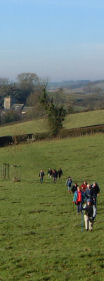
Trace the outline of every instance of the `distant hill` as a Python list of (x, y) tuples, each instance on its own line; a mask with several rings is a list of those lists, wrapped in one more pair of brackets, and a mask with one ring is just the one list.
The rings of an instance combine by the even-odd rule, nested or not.
[(48, 88), (49, 94), (54, 96), (54, 101), (60, 103), (60, 100), (68, 109), (68, 103), (72, 104), (73, 112), (77, 112), (89, 110), (104, 109), (104, 80), (93, 81), (87, 80), (80, 80), (76, 81), (68, 80), (70, 81), (54, 82), (49, 83)]
[(48, 89), (50, 90), (54, 90), (58, 88), (76, 89), (78, 88), (78, 89), (80, 88), (87, 89), (87, 87), (93, 90), (98, 89), (104, 90), (104, 80), (90, 81), (92, 80), (75, 80), (77, 81), (71, 80), (67, 80), (69, 81), (52, 82), (49, 82), (48, 85)]
[(104, 80), (97, 80), (99, 81), (90, 82), (89, 85), (93, 88), (98, 88), (102, 90), (104, 90)]
[(69, 80), (67, 81), (53, 82), (49, 82), (48, 85), (48, 89), (54, 89), (52, 90), (59, 88), (66, 88), (71, 89), (83, 87), (89, 85), (87, 84), (92, 82), (89, 80), (76, 80), (78, 81)]

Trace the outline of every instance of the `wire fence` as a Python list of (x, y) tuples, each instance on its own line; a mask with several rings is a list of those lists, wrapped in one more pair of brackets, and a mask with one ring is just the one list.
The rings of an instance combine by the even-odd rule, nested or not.
[(3, 180), (14, 180), (12, 181), (17, 182), (21, 181), (21, 166), (14, 164), (15, 165), (11, 165), (8, 163), (3, 163), (1, 164), (0, 165), (0, 178)]

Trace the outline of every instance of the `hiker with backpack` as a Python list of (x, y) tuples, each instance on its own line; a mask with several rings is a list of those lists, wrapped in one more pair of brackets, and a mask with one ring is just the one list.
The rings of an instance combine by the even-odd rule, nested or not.
[(73, 194), (74, 194), (74, 193), (77, 189), (78, 184), (76, 183), (72, 186), (71, 190)]
[(67, 178), (66, 185), (69, 193), (71, 193), (71, 188), (72, 182), (72, 178), (70, 176)]
[(61, 168), (58, 170), (58, 176), (60, 179), (63, 174), (63, 172)]
[(85, 192), (87, 188), (87, 183), (88, 182), (84, 181), (81, 186), (82, 191)]
[(45, 174), (43, 170), (41, 169), (39, 173), (40, 181), (42, 185), (43, 181)]
[(86, 191), (85, 189), (85, 194), (86, 200), (91, 199), (92, 199), (91, 191), (92, 185), (88, 183), (87, 186)]
[(100, 188), (98, 184), (99, 183), (94, 182), (92, 185), (91, 190), (90, 194), (91, 192), (91, 196), (93, 200), (93, 203), (96, 207), (97, 203), (97, 196), (98, 196), (100, 192)]
[(93, 229), (94, 220), (96, 216), (96, 209), (94, 204), (93, 206), (93, 201), (90, 199), (88, 199), (85, 206), (81, 208), (83, 209), (82, 210), (86, 211), (85, 212), (84, 217), (85, 227), (86, 231), (90, 230), (91, 232)]
[(56, 183), (57, 179), (58, 173), (56, 169), (52, 169), (52, 175), (54, 183)]
[(52, 176), (52, 170), (53, 169), (49, 168), (47, 173), (49, 178), (53, 177)]
[(82, 191), (80, 186), (77, 186), (77, 190), (74, 192), (73, 203), (75, 203), (77, 207), (77, 213), (80, 214), (78, 213), (82, 212), (82, 206), (85, 200), (85, 196), (83, 191)]

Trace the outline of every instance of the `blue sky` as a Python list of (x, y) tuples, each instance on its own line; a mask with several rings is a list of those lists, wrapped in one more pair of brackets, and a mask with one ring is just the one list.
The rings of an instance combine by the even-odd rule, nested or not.
[(0, 77), (6, 77), (10, 79), (15, 79), (17, 75), (23, 72), (34, 72), (42, 78), (48, 78), (49, 81), (66, 80), (90, 79), (91, 80), (104, 79), (104, 0), (25, 0), (0, 0)]

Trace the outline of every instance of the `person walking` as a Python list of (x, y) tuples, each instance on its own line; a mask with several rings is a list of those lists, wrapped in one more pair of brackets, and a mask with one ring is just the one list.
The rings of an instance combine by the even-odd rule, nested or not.
[(86, 200), (91, 199), (92, 199), (91, 191), (92, 185), (88, 183), (87, 186), (86, 191), (85, 189), (85, 194)]
[(55, 184), (57, 179), (58, 173), (56, 169), (53, 169), (52, 172), (53, 181)]
[(84, 196), (85, 198), (84, 193), (83, 191), (82, 191), (80, 186), (77, 186), (77, 190), (74, 192), (73, 203), (75, 203), (77, 207), (77, 213), (80, 214), (78, 213), (82, 212), (82, 206), (84, 202)]
[(58, 176), (60, 179), (63, 174), (63, 172), (61, 168), (58, 170)]
[(88, 182), (84, 181), (81, 186), (82, 191), (85, 192), (87, 188), (87, 183)]
[(93, 200), (93, 203), (96, 207), (97, 203), (97, 197), (100, 192), (100, 190), (99, 186), (95, 181), (92, 185), (90, 193), (91, 193), (91, 196)]
[(85, 227), (86, 231), (92, 231), (93, 229), (94, 220), (96, 216), (96, 210), (94, 204), (93, 206), (93, 201), (90, 199), (88, 199), (85, 207), (81, 207), (83, 208), (81, 209), (85, 211), (84, 217)]
[(41, 169), (39, 173), (40, 181), (42, 185), (43, 181), (45, 174), (43, 170)]
[(74, 194), (74, 193), (77, 189), (78, 184), (76, 182), (71, 188), (72, 193)]
[(71, 188), (72, 182), (72, 178), (70, 176), (67, 178), (66, 185), (69, 193), (71, 193)]
[(47, 173), (49, 178), (53, 177), (52, 176), (52, 170), (53, 169), (49, 168)]

